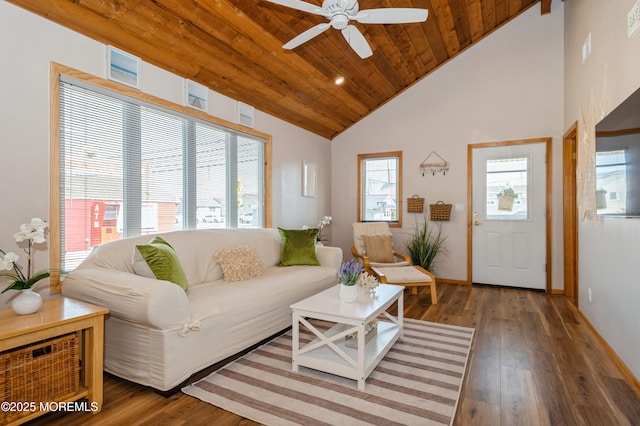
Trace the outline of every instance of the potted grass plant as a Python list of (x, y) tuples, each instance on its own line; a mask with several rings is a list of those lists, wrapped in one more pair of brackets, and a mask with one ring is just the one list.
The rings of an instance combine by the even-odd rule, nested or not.
[(447, 237), (442, 235), (442, 229), (440, 224), (431, 225), (425, 216), (423, 224), (417, 224), (412, 238), (407, 243), (407, 249), (414, 265), (418, 265), (426, 270), (435, 274), (434, 270), (434, 261), (439, 254), (446, 252), (445, 241)]

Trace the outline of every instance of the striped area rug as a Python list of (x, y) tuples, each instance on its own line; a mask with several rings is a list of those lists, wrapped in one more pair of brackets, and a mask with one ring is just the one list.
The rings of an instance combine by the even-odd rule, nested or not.
[[(301, 367), (298, 373), (292, 373), (291, 356), (291, 331), (287, 332), (198, 382), (182, 389), (185, 393), (251, 420), (268, 425), (443, 425), (452, 425), (459, 398), (473, 336), (474, 329), (415, 320), (405, 319), (403, 337), (399, 339), (366, 381), (365, 391), (358, 391), (356, 381)], [(301, 343), (312, 340), (311, 334), (301, 327)], [(320, 328), (328, 328), (331, 324), (313, 321)]]

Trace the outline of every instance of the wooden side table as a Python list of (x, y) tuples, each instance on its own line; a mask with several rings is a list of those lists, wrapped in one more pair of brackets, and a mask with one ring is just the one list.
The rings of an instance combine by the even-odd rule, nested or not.
[[(103, 365), (104, 343), (104, 318), (110, 311), (105, 308), (63, 297), (56, 297), (44, 300), (43, 305), (37, 313), (26, 315), (16, 315), (10, 307), (0, 309), (0, 353), (72, 333), (77, 333), (80, 339), (80, 357), (82, 361), (82, 367), (80, 371), (80, 386), (76, 393), (62, 401), (48, 401), (52, 410), (66, 404), (84, 398), (88, 398), (90, 410), (95, 413), (101, 411), (103, 400)], [(27, 397), (25, 401), (3, 401), (3, 411), (20, 410), (25, 414), (12, 424), (19, 424), (45, 413), (39, 403), (30, 402)], [(21, 368), (12, 364), (11, 368)]]

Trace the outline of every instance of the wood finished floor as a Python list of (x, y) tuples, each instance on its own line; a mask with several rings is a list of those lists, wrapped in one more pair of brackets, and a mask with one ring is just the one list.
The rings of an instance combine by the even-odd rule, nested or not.
[[(440, 284), (438, 288), (439, 305), (431, 305), (428, 289), (424, 287), (416, 297), (405, 291), (405, 313), (406, 317), (476, 328), (476, 332), (454, 425), (640, 425), (640, 395), (636, 388), (627, 380), (577, 312), (572, 299), (524, 290)], [(105, 402), (101, 413), (94, 415), (84, 413), (48, 414), (30, 423), (34, 425), (254, 425), (257, 424), (181, 393), (167, 399), (146, 388), (106, 375), (104, 393)]]

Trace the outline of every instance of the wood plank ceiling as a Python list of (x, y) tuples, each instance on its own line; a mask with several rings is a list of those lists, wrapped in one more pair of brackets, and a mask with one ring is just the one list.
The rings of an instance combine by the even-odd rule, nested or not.
[[(369, 41), (374, 53), (367, 59), (360, 59), (348, 46), (339, 31), (332, 28), (292, 51), (282, 49), (282, 45), (300, 33), (319, 23), (326, 22), (325, 18), (259, 0), (7, 0), (12, 3), (99, 41), (125, 50), (152, 64), (207, 86), (213, 90), (324, 137), (333, 138), (461, 52), (541, 0), (361, 0), (360, 9), (391, 7), (416, 7), (429, 9), (428, 21), (418, 24), (375, 25), (355, 23)], [(541, 12), (549, 12), (551, 0), (542, 0)], [(336, 76), (343, 76), (346, 82), (338, 87), (334, 82)], [(308, 0), (320, 6), (322, 0)]]

